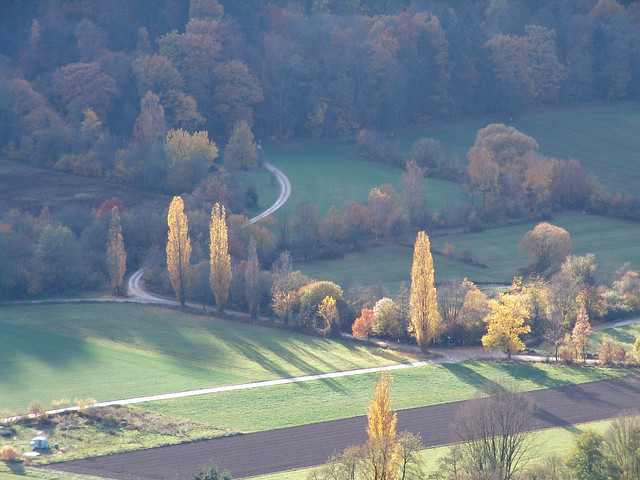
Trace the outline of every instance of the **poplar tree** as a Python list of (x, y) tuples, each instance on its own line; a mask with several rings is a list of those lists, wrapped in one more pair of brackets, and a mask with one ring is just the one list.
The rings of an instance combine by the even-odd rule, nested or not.
[(393, 480), (398, 466), (397, 459), (396, 434), (397, 414), (391, 410), (391, 400), (389, 386), (390, 377), (385, 373), (381, 373), (378, 377), (378, 382), (375, 389), (374, 396), (367, 409), (367, 416), (368, 424), (367, 429), (368, 439), (366, 447), (367, 456), (370, 464), (372, 480)]
[(121, 224), (118, 207), (114, 206), (111, 211), (111, 216), (108, 234), (107, 251), (106, 265), (110, 280), (111, 287), (114, 295), (120, 294), (120, 290), (126, 269), (126, 254), (123, 241)]
[(168, 238), (166, 250), (167, 258), (167, 266), (171, 283), (177, 299), (181, 305), (185, 306), (185, 295), (190, 273), (189, 266), (191, 251), (190, 239), (188, 235), (188, 222), (186, 214), (184, 212), (184, 202), (180, 196), (175, 196), (170, 205), (167, 219), (169, 228), (168, 233)]
[(415, 337), (418, 344), (424, 353), (430, 341), (437, 337), (440, 326), (440, 317), (437, 306), (436, 291), (434, 284), (434, 271), (429, 239), (424, 231), (420, 231), (415, 241), (411, 278), (410, 303), (411, 332)]
[(250, 239), (247, 266), (245, 271), (246, 291), (246, 296), (250, 315), (254, 318), (258, 317), (260, 290), (260, 265), (257, 253), (256, 244), (253, 235)]
[(229, 288), (231, 281), (231, 267), (230, 256), (228, 252), (228, 232), (226, 222), (226, 215), (224, 206), (216, 203), (212, 209), (209, 229), (210, 233), (210, 271), (209, 282), (216, 301), (217, 308), (219, 313), (223, 313), (228, 297)]

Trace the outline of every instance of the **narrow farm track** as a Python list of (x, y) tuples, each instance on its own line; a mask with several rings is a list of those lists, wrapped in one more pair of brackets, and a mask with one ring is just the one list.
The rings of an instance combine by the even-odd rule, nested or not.
[[(248, 223), (252, 224), (272, 214), (284, 205), (290, 196), (292, 189), (290, 181), (286, 175), (280, 170), (269, 162), (265, 161), (263, 165), (278, 181), (280, 188), (280, 192), (275, 202), (267, 209), (258, 215), (250, 219)], [(143, 288), (143, 278), (144, 270), (140, 269), (133, 273), (128, 281), (129, 301), (140, 303), (150, 303), (168, 305), (178, 305), (178, 302), (157, 297), (147, 292)]]
[[(189, 478), (201, 466), (213, 461), (221, 468), (229, 470), (234, 478), (238, 478), (322, 464), (335, 451), (366, 442), (366, 416), (357, 417), (251, 434), (209, 440), (50, 465), (46, 468), (68, 472), (101, 476), (124, 480), (169, 480)], [(524, 393), (533, 403), (535, 407), (531, 430), (553, 427), (558, 427), (610, 418), (625, 412), (638, 413), (640, 406), (640, 374), (628, 377)], [(452, 443), (450, 427), (457, 410), (465, 401), (398, 411), (398, 431), (406, 430), (420, 434), (426, 447)]]

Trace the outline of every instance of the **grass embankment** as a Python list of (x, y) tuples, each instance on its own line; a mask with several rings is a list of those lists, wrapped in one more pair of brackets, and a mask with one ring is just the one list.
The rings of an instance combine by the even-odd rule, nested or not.
[[(454, 255), (468, 250), (476, 261), (484, 266), (471, 265), (440, 255), (434, 255), (434, 266), (436, 281), (459, 280), (466, 277), (475, 282), (484, 283), (510, 283), (515, 276), (520, 274), (519, 269), (527, 265), (527, 255), (518, 251), (518, 244), (526, 232), (534, 228), (537, 223), (526, 223), (517, 225), (491, 229), (483, 232), (431, 237), (432, 249), (442, 251), (447, 243), (454, 246)], [(634, 222), (598, 216), (566, 213), (555, 216), (550, 222), (566, 229), (571, 235), (574, 256), (594, 253), (599, 266), (598, 273), (613, 272), (627, 261), (630, 269), (640, 269), (640, 249), (636, 241), (640, 234), (640, 225)], [(404, 246), (388, 245), (361, 252), (351, 253), (341, 259), (316, 261), (297, 265), (304, 273), (314, 278), (332, 280), (344, 286), (355, 280), (363, 284), (384, 283), (393, 293), (402, 281), (409, 285), (413, 248)]]
[(52, 400), (94, 398), (101, 401), (215, 386), (376, 366), (407, 361), (407, 356), (345, 342), (339, 342), (273, 329), (216, 319), (210, 316), (195, 315), (150, 306), (111, 304), (84, 304), (80, 305), (47, 305), (0, 308), (0, 352), (3, 367), (0, 371), (0, 408), (23, 413), (34, 400), (47, 408)]

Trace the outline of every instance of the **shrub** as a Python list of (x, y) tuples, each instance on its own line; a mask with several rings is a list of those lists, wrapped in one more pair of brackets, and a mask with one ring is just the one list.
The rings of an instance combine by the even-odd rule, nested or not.
[(79, 409), (83, 409), (93, 407), (98, 403), (96, 399), (89, 397), (89, 398), (82, 400), (84, 399), (75, 399), (76, 405), (77, 405)]
[(50, 408), (53, 410), (60, 409), (71, 406), (74, 404), (68, 399), (60, 399), (58, 400), (52, 400), (50, 404)]
[(28, 413), (37, 417), (46, 417), (46, 410), (39, 402), (35, 401), (31, 403), (31, 404), (28, 408)]
[(0, 450), (0, 459), (1, 461), (10, 462), (15, 461), (17, 457), (17, 450), (13, 446), (5, 445)]

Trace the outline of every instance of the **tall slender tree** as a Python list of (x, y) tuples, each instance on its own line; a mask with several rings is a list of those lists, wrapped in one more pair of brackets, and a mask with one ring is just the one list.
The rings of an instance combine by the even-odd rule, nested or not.
[(167, 219), (169, 229), (166, 249), (167, 257), (167, 266), (171, 283), (178, 301), (181, 305), (185, 305), (185, 296), (190, 274), (190, 265), (191, 245), (188, 233), (188, 222), (186, 214), (184, 212), (184, 202), (180, 196), (175, 196), (170, 205)]
[(216, 203), (213, 208), (211, 213), (210, 230), (210, 271), (209, 282), (216, 301), (218, 312), (222, 313), (227, 302), (231, 277), (231, 268), (230, 255), (228, 249), (228, 231), (226, 223), (226, 215), (224, 206)]
[(410, 303), (410, 313), (412, 333), (421, 349), (425, 352), (430, 341), (438, 336), (440, 327), (440, 317), (437, 306), (436, 291), (434, 284), (434, 271), (429, 239), (424, 231), (420, 231), (415, 242), (411, 278)]
[(107, 251), (106, 265), (110, 280), (111, 287), (114, 295), (119, 295), (124, 276), (126, 269), (126, 254), (124, 246), (119, 210), (117, 206), (114, 206), (111, 211), (111, 216), (108, 234)]
[(260, 265), (257, 253), (255, 237), (251, 236), (249, 244), (249, 250), (247, 264), (245, 272), (246, 290), (246, 296), (250, 315), (254, 318), (258, 316), (260, 301), (260, 290), (259, 286), (260, 280)]
[(391, 399), (389, 387), (390, 377), (385, 373), (381, 373), (378, 377), (378, 382), (375, 389), (374, 396), (367, 409), (368, 424), (367, 428), (368, 440), (366, 447), (371, 470), (371, 479), (376, 480), (389, 480), (394, 479), (397, 468), (396, 435), (397, 414), (391, 410)]

